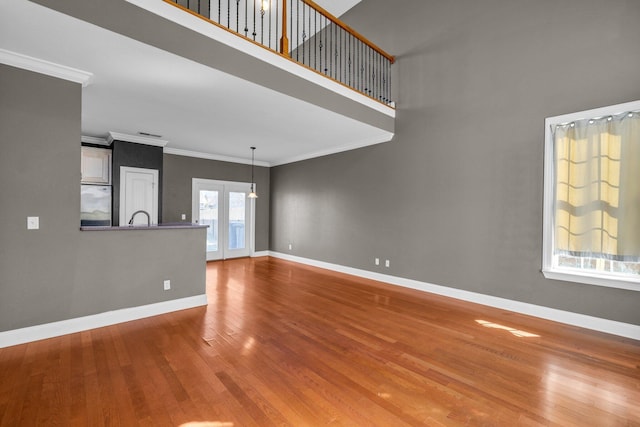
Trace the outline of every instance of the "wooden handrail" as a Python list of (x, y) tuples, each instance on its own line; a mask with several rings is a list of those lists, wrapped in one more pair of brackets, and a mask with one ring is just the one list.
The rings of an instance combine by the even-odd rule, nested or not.
[[(339, 19), (311, 0), (300, 0), (321, 14), (363, 43), (370, 47), (388, 60), (389, 60), (391, 64), (395, 63), (395, 57), (387, 53), (376, 45), (370, 41), (353, 29), (344, 23)], [(283, 3), (286, 3), (287, 0), (284, 0)]]

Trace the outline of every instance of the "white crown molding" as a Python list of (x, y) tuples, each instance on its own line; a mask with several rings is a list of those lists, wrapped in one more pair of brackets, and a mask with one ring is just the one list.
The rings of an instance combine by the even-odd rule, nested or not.
[(329, 155), (352, 150), (368, 146), (374, 145), (391, 141), (394, 137), (394, 133), (386, 132), (382, 135), (373, 137), (340, 146), (301, 155), (287, 158), (272, 163), (272, 166), (277, 166), (286, 164), (310, 159)]
[(418, 281), (354, 268), (296, 256), (277, 252), (269, 251), (269, 256), (308, 265), (378, 281), (389, 284), (444, 296), (540, 318), (583, 328), (639, 340), (640, 340), (640, 325), (637, 325), (570, 312), (551, 308), (463, 290)]
[[(178, 155), (182, 156), (206, 159), (233, 163), (246, 164), (251, 165), (252, 163), (250, 159), (219, 155), (175, 148), (165, 147), (163, 152), (166, 154)], [(257, 166), (265, 167), (269, 167), (272, 165), (268, 162), (255, 160), (254, 164)]]
[(208, 305), (206, 293), (199, 295), (130, 308), (122, 309), (76, 318), (8, 331), (0, 332), (0, 348), (26, 343), (107, 326), (181, 310)]
[(90, 144), (99, 145), (109, 146), (111, 143), (104, 138), (81, 135), (81, 142)]
[(4, 49), (0, 49), (0, 63), (50, 76), (77, 83), (79, 83), (84, 87), (88, 86), (93, 81), (93, 74), (89, 72), (58, 64), (41, 59), (25, 55)]
[(115, 141), (119, 141), (149, 145), (161, 147), (165, 147), (168, 143), (168, 141), (152, 137), (148, 137), (139, 135), (132, 135), (114, 132), (109, 132), (107, 139), (108, 143), (111, 144)]

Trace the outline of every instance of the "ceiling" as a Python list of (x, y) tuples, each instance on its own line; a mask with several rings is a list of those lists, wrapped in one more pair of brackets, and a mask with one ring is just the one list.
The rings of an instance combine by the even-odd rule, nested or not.
[[(287, 163), (382, 141), (388, 133), (370, 125), (151, 46), (25, 0), (0, 0), (0, 48), (91, 73), (91, 82), (82, 90), (82, 132), (84, 136), (106, 138), (109, 132), (132, 135), (144, 132), (157, 135), (167, 142), (165, 151), (240, 162), (251, 161), (250, 146), (256, 146), (256, 164), (269, 166)], [(326, 0), (324, 7), (339, 14), (360, 0)]]

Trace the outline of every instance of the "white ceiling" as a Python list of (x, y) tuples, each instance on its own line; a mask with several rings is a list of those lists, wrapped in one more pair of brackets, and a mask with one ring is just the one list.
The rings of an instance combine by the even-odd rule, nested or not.
[[(82, 91), (82, 133), (87, 136), (106, 137), (109, 131), (134, 135), (143, 132), (160, 135), (168, 143), (165, 149), (197, 153), (202, 156), (244, 162), (251, 158), (250, 146), (256, 146), (256, 164), (276, 165), (382, 141), (388, 133), (369, 125), (244, 80), (24, 0), (0, 0), (0, 48), (92, 73), (94, 79)], [(344, 0), (324, 0), (323, 7), (338, 14), (349, 8)], [(360, 0), (348, 0), (351, 6)]]

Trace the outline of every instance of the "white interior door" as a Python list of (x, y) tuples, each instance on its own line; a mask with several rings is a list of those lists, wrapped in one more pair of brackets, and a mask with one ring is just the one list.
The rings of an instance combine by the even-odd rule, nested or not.
[(207, 260), (215, 260), (250, 256), (253, 250), (254, 234), (254, 199), (248, 199), (250, 183), (243, 183), (200, 179), (194, 178), (192, 186), (192, 222), (208, 226), (206, 247), (207, 255)]
[[(120, 226), (128, 226), (133, 214), (139, 211), (143, 211), (149, 214), (151, 224), (158, 224), (158, 170), (128, 167), (121, 166), (120, 171), (120, 199), (119, 222)], [(147, 225), (147, 216), (142, 213), (137, 213), (134, 219), (133, 225)]]

